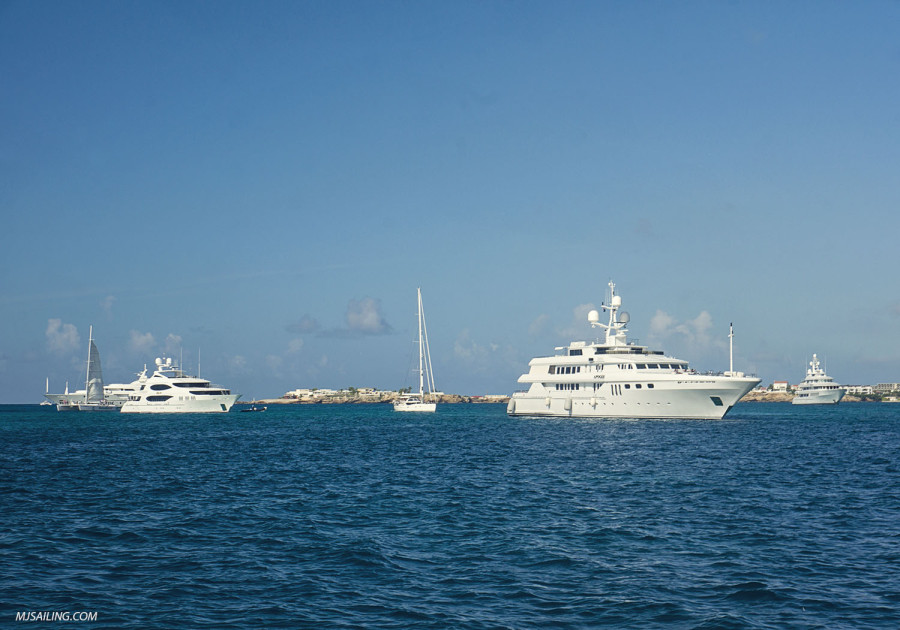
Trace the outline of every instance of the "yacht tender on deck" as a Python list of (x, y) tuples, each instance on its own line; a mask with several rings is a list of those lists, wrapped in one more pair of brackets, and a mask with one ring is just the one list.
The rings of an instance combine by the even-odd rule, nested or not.
[(531, 385), (527, 391), (513, 393), (508, 406), (508, 414), (517, 416), (597, 417), (602, 418), (681, 418), (720, 419), (748, 392), (759, 383), (760, 379), (733, 370), (733, 328), (729, 335), (732, 348), (731, 369), (723, 374), (701, 374), (690, 368), (687, 361), (668, 356), (662, 352), (627, 342), (626, 325), (631, 320), (627, 312), (620, 311), (622, 300), (615, 292), (615, 283), (609, 282), (610, 300), (600, 308), (609, 312), (609, 324), (600, 324), (598, 311), (593, 310), (587, 315), (591, 326), (605, 328), (605, 342), (574, 341), (567, 346), (558, 347), (554, 356), (533, 358), (529, 363), (530, 371), (519, 378), (518, 382)]

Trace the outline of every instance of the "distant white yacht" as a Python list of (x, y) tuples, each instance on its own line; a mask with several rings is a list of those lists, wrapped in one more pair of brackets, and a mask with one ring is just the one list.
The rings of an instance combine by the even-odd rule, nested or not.
[(591, 326), (605, 328), (605, 342), (574, 341), (567, 346), (558, 347), (554, 356), (538, 357), (529, 361), (530, 371), (519, 378), (518, 382), (530, 385), (528, 390), (514, 393), (508, 405), (508, 414), (515, 416), (593, 417), (598, 418), (681, 418), (720, 419), (748, 392), (761, 381), (733, 370), (733, 328), (729, 335), (732, 347), (730, 371), (720, 374), (701, 374), (688, 367), (688, 362), (627, 341), (626, 325), (630, 320), (628, 313), (621, 310), (622, 298), (615, 293), (615, 283), (609, 282), (610, 301), (601, 308), (609, 313), (609, 324), (600, 324), (598, 311), (593, 310), (587, 315)]
[(91, 326), (89, 330), (89, 338), (85, 385), (85, 389), (69, 393), (67, 381), (64, 394), (49, 394), (49, 378), (47, 379), (45, 397), (49, 404), (55, 404), (58, 411), (118, 411), (124, 400), (118, 401), (109, 399), (106, 395), (106, 388), (103, 383), (100, 356), (93, 339)]
[[(142, 383), (147, 382), (146, 365), (142, 372), (137, 373), (137, 379), (129, 383), (103, 384), (104, 400), (120, 408), (128, 399), (130, 394), (139, 390)], [(57, 405), (58, 410), (73, 410), (77, 411), (79, 406), (85, 403), (85, 389), (80, 389), (70, 393), (67, 383), (63, 394), (49, 394), (49, 385), (44, 395), (48, 404)]]
[(796, 394), (792, 400), (792, 404), (838, 404), (846, 393), (846, 389), (835, 383), (831, 377), (827, 376), (815, 353), (809, 364), (805, 379), (798, 385)]
[(169, 358), (157, 358), (155, 372), (141, 383), (138, 390), (130, 394), (128, 399), (121, 407), (121, 413), (221, 413), (228, 412), (239, 397), (227, 389), (211, 384), (209, 380), (187, 375)]
[(393, 403), (394, 411), (411, 412), (436, 412), (436, 402), (430, 402), (426, 401), (427, 392), (433, 395), (435, 391), (432, 367), (423, 307), (420, 287), (417, 291), (418, 297), (418, 345), (419, 365), (418, 369), (419, 383), (419, 390), (417, 394), (410, 394), (402, 397)]

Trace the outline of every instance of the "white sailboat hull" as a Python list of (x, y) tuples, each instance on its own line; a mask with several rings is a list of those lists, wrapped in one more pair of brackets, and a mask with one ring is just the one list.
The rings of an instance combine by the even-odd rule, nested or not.
[(433, 372), (431, 362), (430, 350), (428, 346), (427, 333), (422, 302), (421, 289), (417, 289), (418, 303), (418, 334), (419, 364), (418, 368), (419, 386), (418, 394), (409, 394), (392, 403), (394, 411), (403, 412), (436, 412), (436, 402), (425, 402), (425, 389), (427, 384), (428, 393), (433, 394), (435, 390)]
[(409, 399), (406, 398), (393, 402), (394, 411), (405, 412), (436, 412), (436, 403), (432, 403), (424, 402), (416, 398)]

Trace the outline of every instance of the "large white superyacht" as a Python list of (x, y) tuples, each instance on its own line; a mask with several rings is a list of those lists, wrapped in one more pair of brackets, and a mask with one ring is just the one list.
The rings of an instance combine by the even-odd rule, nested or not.
[(139, 389), (129, 395), (129, 399), (122, 405), (121, 413), (193, 413), (228, 412), (240, 396), (213, 384), (209, 380), (188, 375), (169, 358), (156, 358), (156, 368), (151, 376), (141, 383)]
[(600, 308), (609, 312), (609, 324), (600, 324), (598, 311), (593, 310), (587, 315), (591, 326), (605, 328), (605, 340), (592, 342), (575, 341), (566, 346), (558, 347), (554, 356), (533, 358), (529, 363), (530, 369), (517, 380), (530, 386), (528, 390), (514, 393), (508, 405), (508, 414), (515, 416), (593, 417), (598, 418), (678, 418), (721, 419), (748, 392), (759, 383), (760, 379), (733, 370), (733, 329), (729, 335), (732, 358), (729, 371), (722, 374), (701, 374), (690, 368), (688, 362), (627, 341), (626, 326), (630, 319), (627, 312), (621, 311), (622, 299), (615, 292), (615, 283), (609, 282), (610, 300)]
[(813, 354), (812, 360), (809, 364), (805, 379), (798, 385), (796, 394), (792, 400), (792, 404), (838, 404), (846, 393), (846, 389), (833, 381), (821, 367), (817, 355)]

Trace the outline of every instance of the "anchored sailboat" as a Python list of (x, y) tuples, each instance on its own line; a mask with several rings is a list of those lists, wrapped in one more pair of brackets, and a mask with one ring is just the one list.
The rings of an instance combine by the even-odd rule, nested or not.
[(393, 405), (395, 411), (407, 411), (430, 412), (436, 411), (436, 402), (426, 402), (426, 392), (432, 396), (435, 391), (432, 367), (423, 307), (420, 287), (417, 291), (418, 297), (418, 343), (419, 365), (418, 369), (419, 381), (419, 389), (418, 394), (409, 394), (395, 401)]
[(79, 411), (118, 411), (119, 407), (105, 400), (101, 365), (99, 353), (93, 341), (91, 325), (89, 332), (89, 347), (85, 391), (85, 402), (78, 404)]

